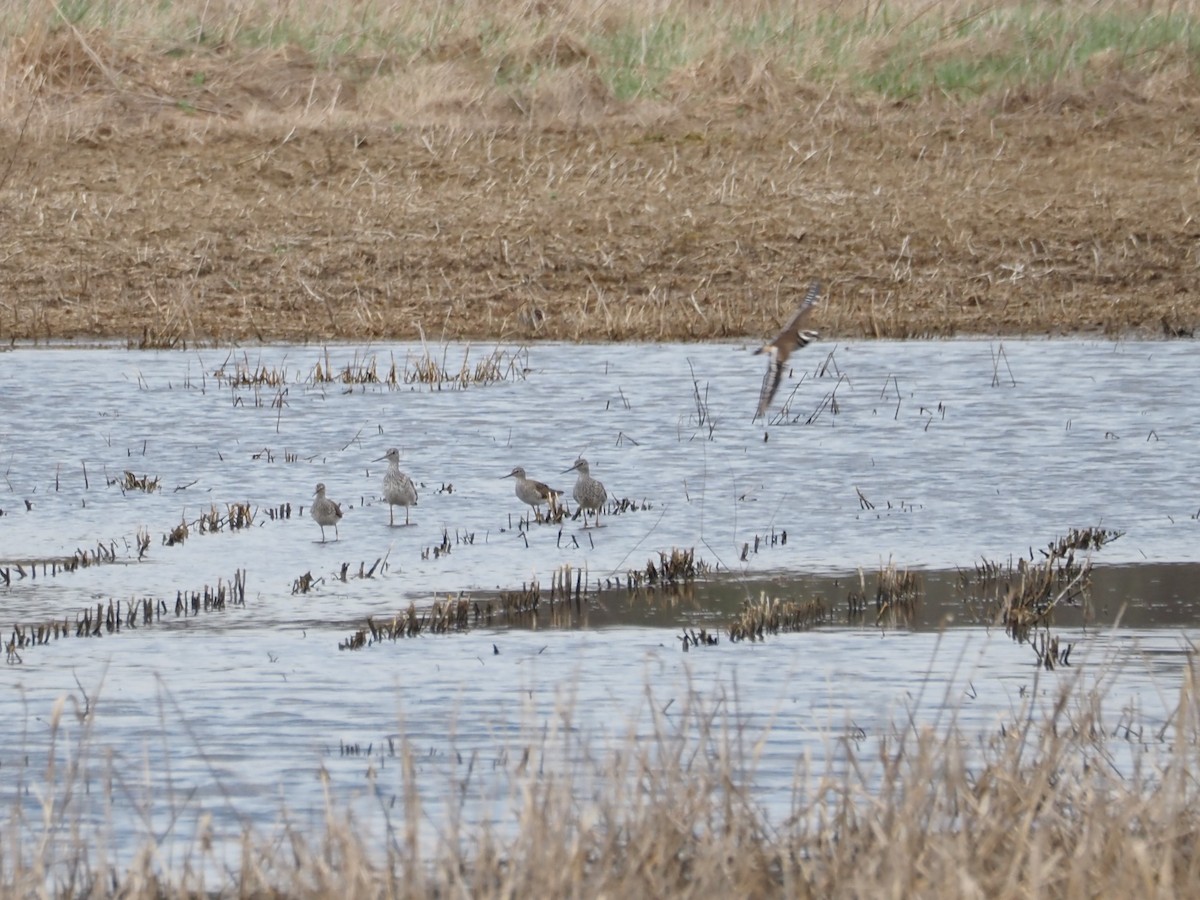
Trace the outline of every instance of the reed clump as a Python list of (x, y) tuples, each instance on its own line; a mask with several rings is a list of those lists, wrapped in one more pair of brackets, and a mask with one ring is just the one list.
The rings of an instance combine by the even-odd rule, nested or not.
[(481, 386), (501, 382), (524, 381), (529, 371), (527, 351), (522, 349), (512, 352), (498, 347), (477, 361), (471, 362), (472, 347), (468, 344), (465, 348), (457, 369), (448, 360), (449, 346), (443, 347), (440, 360), (428, 347), (420, 356), (406, 360), (401, 380), (408, 385), (416, 384), (428, 386), (432, 389), (464, 389), (471, 386)]
[(694, 547), (686, 549), (674, 548), (669, 553), (659, 550), (657, 563), (653, 558), (649, 559), (642, 570), (630, 570), (627, 574), (627, 585), (630, 590), (657, 585), (670, 586), (692, 581), (707, 574), (712, 570), (710, 565), (703, 560), (696, 557)]
[[(190, 521), (184, 516), (179, 524), (162, 536), (163, 546), (174, 546), (182, 543), (195, 531), (199, 534), (242, 531), (253, 526), (257, 509), (246, 502), (233, 502), (225, 505), (225, 509), (221, 510), (214, 504), (200, 513), (195, 520)], [(290, 518), (291, 512), (290, 504), (282, 504), (277, 508), (273, 508), (267, 513), (270, 519)]]
[(1065, 535), (1049, 543), (1047, 548), (1040, 551), (1044, 558), (1052, 559), (1060, 563), (1060, 569), (1068, 575), (1076, 569), (1074, 555), (1075, 551), (1089, 551), (1099, 550), (1112, 541), (1121, 537), (1125, 532), (1093, 526), (1082, 529), (1072, 529)]
[(919, 609), (924, 587), (919, 575), (907, 569), (900, 570), (892, 560), (881, 566), (876, 576), (876, 585), (872, 596), (867, 587), (865, 574), (862, 568), (858, 570), (858, 588), (850, 591), (847, 600), (848, 610), (851, 620), (860, 619), (873, 602), (876, 625), (887, 624), (893, 627), (906, 627), (912, 622)]
[[(531, 584), (522, 584), (521, 588), (500, 591), (497, 601), (497, 613), (509, 619), (531, 616), (536, 617), (541, 601), (541, 588), (540, 581), (536, 581)], [(493, 615), (490, 602), (487, 608), (488, 612), (487, 619)]]
[(180, 523), (163, 535), (162, 542), (164, 546), (175, 546), (184, 542), (190, 534), (191, 528), (185, 516), (182, 518)]
[(787, 600), (770, 596), (764, 591), (757, 600), (745, 600), (737, 618), (726, 627), (731, 641), (760, 641), (771, 635), (809, 630), (829, 620), (829, 610), (825, 603), (818, 599)]
[[(66, 617), (33, 624), (14, 623), (4, 645), (9, 664), (23, 663), (20, 651), (39, 646), (67, 637), (96, 637), (158, 624), (169, 618), (172, 609), (167, 600), (145, 597), (125, 601), (110, 598), (106, 603), (102, 601), (78, 611), (73, 619)], [(229, 607), (245, 607), (246, 570), (240, 568), (228, 579), (218, 578), (213, 586), (206, 584), (199, 590), (178, 590), (173, 609), (175, 618), (185, 618), (213, 612), (223, 612)]]
[(323, 578), (314, 577), (309, 570), (294, 579), (291, 592), (293, 596), (299, 594), (306, 594), (315, 586), (323, 582)]
[(1021, 643), (1030, 642), (1040, 666), (1047, 669), (1069, 664), (1070, 645), (1060, 649), (1058, 639), (1048, 634), (1056, 609), (1062, 606), (1081, 606), (1087, 615), (1090, 599), (1092, 561), (1089, 555), (1077, 560), (1076, 551), (1091, 552), (1120, 537), (1122, 532), (1096, 527), (1072, 530), (1040, 551), (1041, 562), (1031, 550), (1028, 558), (1022, 557), (1004, 564), (984, 559), (976, 564), (974, 573), (960, 573), (960, 587), (964, 592), (965, 603), (977, 609), (985, 620), (1001, 624), (1012, 638)]
[(426, 634), (436, 634), (465, 633), (482, 618), (482, 610), (465, 595), (452, 596), (442, 599), (436, 599), (431, 606), (418, 610), (416, 603), (410, 603), (407, 610), (388, 620), (378, 620), (373, 617), (368, 617), (366, 624), (338, 644), (338, 650), (359, 650), (385, 642), (394, 642), (406, 638), (413, 638)]
[[(54, 577), (60, 574), (71, 573), (98, 565), (117, 563), (127, 561), (129, 557), (118, 552), (117, 540), (111, 540), (106, 543), (100, 540), (93, 548), (78, 548), (71, 556), (57, 556), (0, 562), (0, 585), (11, 586), (14, 579), (36, 579), (40, 573), (44, 577)], [(132, 545), (126, 537), (123, 541), (127, 550), (136, 552), (137, 561), (144, 560), (151, 543), (150, 535), (145, 527), (139, 526)]]
[(160, 489), (160, 478), (147, 475), (138, 476), (134, 472), (126, 470), (121, 478), (109, 480), (109, 484), (119, 484), (124, 492), (135, 491), (151, 493)]
[(401, 384), (401, 378), (394, 358), (386, 371), (381, 375), (375, 355), (360, 358), (356, 352), (354, 359), (339, 369), (334, 366), (327, 351), (323, 363), (320, 359), (314, 366), (311, 380), (313, 384), (337, 383), (347, 385), (380, 385), (393, 388)]
[[(540, 580), (522, 584), (520, 588), (502, 590), (492, 597), (476, 598), (463, 592), (434, 600), (431, 606), (420, 608), (414, 602), (403, 612), (388, 620), (369, 618), (365, 624), (339, 643), (339, 650), (358, 650), (384, 642), (432, 634), (464, 634), (476, 627), (508, 625), (523, 627), (569, 627), (571, 610), (582, 614), (590, 597), (587, 570), (564, 564), (553, 571), (549, 592), (544, 592)], [(293, 583), (293, 593), (304, 593), (319, 583), (308, 572)]]
[(218, 384), (231, 388), (271, 388), (278, 389), (286, 387), (289, 382), (289, 377), (285, 366), (269, 366), (265, 364), (252, 364), (247, 360), (232, 360), (232, 370), (229, 359), (212, 373)]
[[(556, 568), (551, 575), (549, 593), (544, 595), (540, 580), (522, 584), (519, 589), (500, 590), (495, 601), (487, 600), (481, 608), (488, 621), (496, 614), (522, 616), (527, 613), (535, 613), (545, 605), (552, 607), (569, 603), (581, 604), (589, 595), (588, 572), (585, 567), (577, 567), (565, 562)], [(603, 588), (598, 578), (596, 585), (597, 592)]]

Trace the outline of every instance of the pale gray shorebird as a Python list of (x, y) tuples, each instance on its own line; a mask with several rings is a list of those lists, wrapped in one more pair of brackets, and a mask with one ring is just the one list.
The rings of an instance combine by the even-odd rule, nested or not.
[(337, 524), (343, 515), (339, 504), (326, 497), (326, 486), (322, 483), (318, 483), (314, 493), (316, 498), (311, 505), (311, 516), (321, 528), (321, 543), (325, 542), (324, 528), (331, 525), (335, 528), (335, 540), (339, 539)]
[(515, 495), (524, 503), (532, 507), (540, 519), (540, 508), (541, 504), (548, 504), (552, 510), (562, 492), (552, 488), (541, 482), (527, 477), (525, 470), (521, 467), (515, 467), (505, 478), (511, 477), (516, 479), (515, 488)]
[(758, 354), (767, 353), (769, 357), (768, 367), (764, 377), (755, 419), (765, 415), (780, 385), (786, 363), (792, 353), (806, 346), (817, 338), (817, 332), (801, 330), (801, 326), (813, 309), (820, 294), (820, 281), (813, 281), (798, 309), (784, 328), (769, 342), (754, 352)]
[(410, 525), (409, 507), (417, 505), (418, 499), (415, 485), (410, 477), (399, 469), (399, 452), (397, 448), (390, 448), (385, 455), (374, 461), (388, 460), (389, 466), (383, 480), (383, 496), (389, 505), (390, 525), (394, 526), (394, 507), (398, 505), (403, 506), (406, 512), (405, 526)]
[(573, 490), (573, 496), (579, 506), (584, 518), (584, 527), (587, 528), (587, 512), (591, 509), (595, 514), (595, 526), (599, 526), (599, 513), (607, 499), (607, 493), (602, 482), (590, 476), (589, 463), (580, 456), (569, 470), (565, 470), (563, 474), (573, 471), (578, 471), (578, 477)]

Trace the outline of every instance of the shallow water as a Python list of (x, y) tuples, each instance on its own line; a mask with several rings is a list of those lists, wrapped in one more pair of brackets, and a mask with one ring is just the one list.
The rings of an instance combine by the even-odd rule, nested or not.
[[(0, 714), (21, 736), (5, 743), (0, 769), (40, 776), (48, 749), (54, 700), (94, 703), (88, 754), (138, 772), (117, 795), (116, 839), (146, 831), (135, 803), (183, 805), (178, 838), (203, 811), (236, 836), (240, 822), (270, 825), (282, 812), (320, 822), (323, 769), (340, 797), (376, 798), (403, 790), (386, 748), (405, 738), (431, 774), (455, 767), (461, 754), (490, 761), (472, 816), (485, 817), (515, 755), (569, 707), (572, 731), (604, 745), (652, 724), (653, 712), (723, 699), (738, 721), (770, 731), (754, 781), (764, 797), (789, 794), (800, 757), (826, 758), (848, 729), (869, 743), (902, 711), (938, 722), (956, 704), (959, 725), (984, 733), (1010, 718), (1026, 697), (1103, 666), (1117, 673), (1108, 690), (1117, 717), (1132, 709), (1153, 728), (1166, 722), (1195, 638), (1200, 496), (1193, 491), (1200, 401), (1189, 388), (1200, 365), (1189, 342), (960, 341), (816, 345), (780, 389), (769, 424), (752, 421), (762, 364), (741, 345), (535, 346), (505, 355), (521, 376), (471, 388), (313, 384), (315, 366), (405, 368), (423, 355), (416, 345), (166, 352), (60, 348), (0, 352), (5, 419), (0, 427), (0, 570), (5, 632), (117, 601), (164, 599), (171, 611), (153, 624), (27, 648), (4, 671)], [(955, 570), (1029, 555), (1072, 528), (1092, 525), (1124, 532), (1099, 552), (1089, 608), (1062, 611), (1054, 631), (1077, 646), (1068, 669), (1038, 674), (1032, 650), (964, 609)], [(487, 627), (339, 652), (338, 645), (372, 617), (389, 618), (409, 605), (468, 590), (476, 599), (538, 581), (546, 594), (559, 567), (586, 570), (589, 586), (640, 569), (674, 547), (690, 548), (719, 574), (676, 596), (607, 590), (528, 627)], [(504, 475), (514, 466), (569, 492), (567, 469), (583, 453), (611, 493), (638, 506), (585, 531), (579, 522), (518, 527), (523, 510)], [(681, 628), (721, 629), (748, 597), (824, 597), (835, 612), (820, 628), (751, 644), (682, 649)], [(927, 594), (918, 617), (890, 629), (844, 616), (846, 592), (888, 560), (921, 572)], [(394, 444), (421, 489), (411, 528), (391, 528), (378, 496), (383, 452)], [(176, 618), (175, 595), (227, 580), (245, 570), (246, 606)], [(256, 510), (253, 526), (163, 543), (175, 525), (240, 501)], [(306, 510), (316, 481), (347, 506), (338, 541), (324, 543)], [(30, 564), (104, 544), (117, 560), (66, 574)], [(284, 373), (284, 385), (234, 388), (214, 375), (242, 368)], [(161, 480), (159, 491), (121, 490), (124, 471)], [(435, 812), (445, 800), (430, 777), (420, 787)], [(466, 348), (451, 346), (437, 355), (457, 371)], [(291, 505), (291, 517), (272, 521), (265, 509)], [(142, 561), (135, 546), (139, 529), (152, 539)], [(314, 588), (294, 595), (293, 583), (309, 572)], [(493, 351), (470, 347), (470, 365)]]

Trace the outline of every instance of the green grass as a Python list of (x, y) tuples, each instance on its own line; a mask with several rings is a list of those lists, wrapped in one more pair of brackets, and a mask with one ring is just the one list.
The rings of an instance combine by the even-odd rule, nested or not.
[[(1074, 75), (1086, 80), (1117, 69), (1146, 75), (1174, 61), (1185, 61), (1191, 74), (1196, 74), (1200, 56), (1193, 34), (1195, 22), (1190, 16), (1145, 14), (1130, 10), (1083, 14), (1029, 4), (1006, 13), (996, 13), (956, 23), (932, 20), (913, 25), (890, 37), (896, 44), (879, 65), (858, 71), (857, 79), (864, 87), (887, 97), (915, 97), (935, 92), (958, 96), (978, 96), (1016, 86), (1041, 86)], [(1103, 56), (1104, 65), (1093, 70), (1088, 67)]]
[[(649, 9), (630, 0), (615, 0), (599, 8), (588, 0), (563, 0), (556, 17), (536, 16), (529, 0), (448, 3), (424, 0), (398, 5), (375, 2), (349, 4), (326, 0), (298, 4), (267, 0), (227, 6), (196, 0), (163, 0), (148, 7), (132, 0), (63, 0), (56, 6), (0, 0), (0, 52), (68, 24), (86, 35), (100, 34), (115, 49), (125, 42), (163, 53), (191, 45), (198, 54), (218, 51), (224, 55), (296, 48), (333, 71), (362, 59), (386, 62), (371, 77), (405, 82), (431, 61), (475, 62), (482, 89), (505, 93), (537, 85), (545, 63), (525, 56), (537, 40), (561, 35), (586, 50), (588, 61), (616, 101), (632, 102), (676, 91), (692, 95), (710, 88), (688, 85), (689, 74), (699, 67), (711, 75), (736, 56), (769, 63), (772, 77), (895, 99), (942, 95), (963, 99), (1070, 79), (1078, 83), (1119, 74), (1140, 78), (1173, 66), (1192, 77), (1200, 73), (1200, 44), (1195, 3), (1164, 7), (1133, 1), (989, 4), (955, 0), (942, 4), (895, 0), (871, 7), (771, 0), (739, 6), (696, 6), (681, 0)], [(737, 72), (705, 82), (737, 84)]]
[(631, 26), (609, 33), (600, 33), (588, 42), (601, 61), (600, 72), (618, 100), (628, 100), (653, 95), (667, 77), (694, 58), (694, 50), (689, 45), (689, 27), (683, 20), (662, 19), (643, 26)]

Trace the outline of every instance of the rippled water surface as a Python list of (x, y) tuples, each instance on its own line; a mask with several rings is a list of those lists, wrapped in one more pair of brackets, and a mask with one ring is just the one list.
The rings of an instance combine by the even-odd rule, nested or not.
[[(341, 796), (383, 797), (403, 790), (388, 750), (405, 739), (432, 774), (475, 754), (500, 774), (508, 755), (571, 709), (572, 727), (602, 743), (649, 726), (652, 713), (719, 701), (751, 727), (770, 731), (755, 779), (764, 796), (791, 791), (799, 757), (830, 752), (830, 735), (852, 733), (869, 742), (902, 710), (933, 720), (954, 704), (960, 724), (984, 732), (1011, 716), (1025, 696), (1101, 668), (1119, 673), (1108, 689), (1113, 706), (1160, 724), (1170, 712), (1195, 636), (1200, 551), (1195, 462), (1200, 439), (1200, 400), (1192, 388), (1200, 365), (1190, 342), (948, 342), (818, 344), (796, 357), (767, 422), (752, 422), (762, 365), (743, 345), (536, 346), (499, 349), (503, 380), (492, 384), (403, 384), (425, 352), (414, 344), (149, 352), (114, 349), (18, 349), (0, 354), (4, 415), (0, 430), (0, 603), (5, 634), (52, 620), (76, 623), (85, 609), (148, 599), (168, 609), (152, 623), (24, 647), (4, 670), (0, 716), (11, 726), (0, 769), (40, 774), (53, 735), (58, 753), (71, 743), (52, 727), (55, 700), (66, 698), (70, 734), (77, 706), (90, 704), (88, 747), (131, 772), (114, 828), (142, 834), (137, 801), (182, 803), (179, 831), (209, 812), (224, 826), (321, 817), (324, 772)], [(1064, 610), (1055, 633), (1077, 646), (1069, 667), (1038, 675), (1033, 651), (963, 606), (955, 570), (1027, 557), (1072, 528), (1108, 527), (1123, 534), (1097, 553), (1093, 601), (1087, 610)], [(566, 565), (592, 588), (585, 600), (512, 628), (499, 622), (345, 652), (338, 646), (367, 623), (460, 591), (482, 601), (537, 581), (545, 591)], [(569, 492), (574, 476), (562, 474), (581, 453), (626, 510), (585, 531), (580, 521), (528, 526), (507, 474), (513, 466)], [(824, 597), (835, 614), (813, 631), (683, 652), (683, 628), (721, 630), (748, 597)], [(888, 560), (920, 572), (927, 594), (919, 616), (892, 628), (844, 615), (846, 594)], [(679, 594), (629, 593), (612, 585), (673, 548), (691, 548), (716, 574)], [(378, 496), (384, 463), (374, 461), (393, 445), (421, 490), (411, 528), (392, 528)], [(224, 583), (245, 571), (245, 606), (176, 617), (175, 596)], [(339, 540), (323, 543), (307, 508), (318, 480), (346, 507)], [(249, 527), (200, 534), (199, 517), (244, 502), (254, 513)], [(486, 359), (496, 348), (449, 346), (432, 357), (455, 372)], [(381, 378), (395, 365), (400, 385), (319, 382), (316, 371), (361, 374), (371, 366)], [(65, 574), (52, 561), (100, 547), (106, 561)], [(159, 482), (152, 493), (125, 485), (126, 474)], [(191, 526), (182, 544), (164, 543), (181, 521)], [(230, 383), (238, 374), (267, 376), (255, 385)], [(445, 802), (429, 778), (428, 804)], [(484, 787), (473, 815), (488, 815)]]

